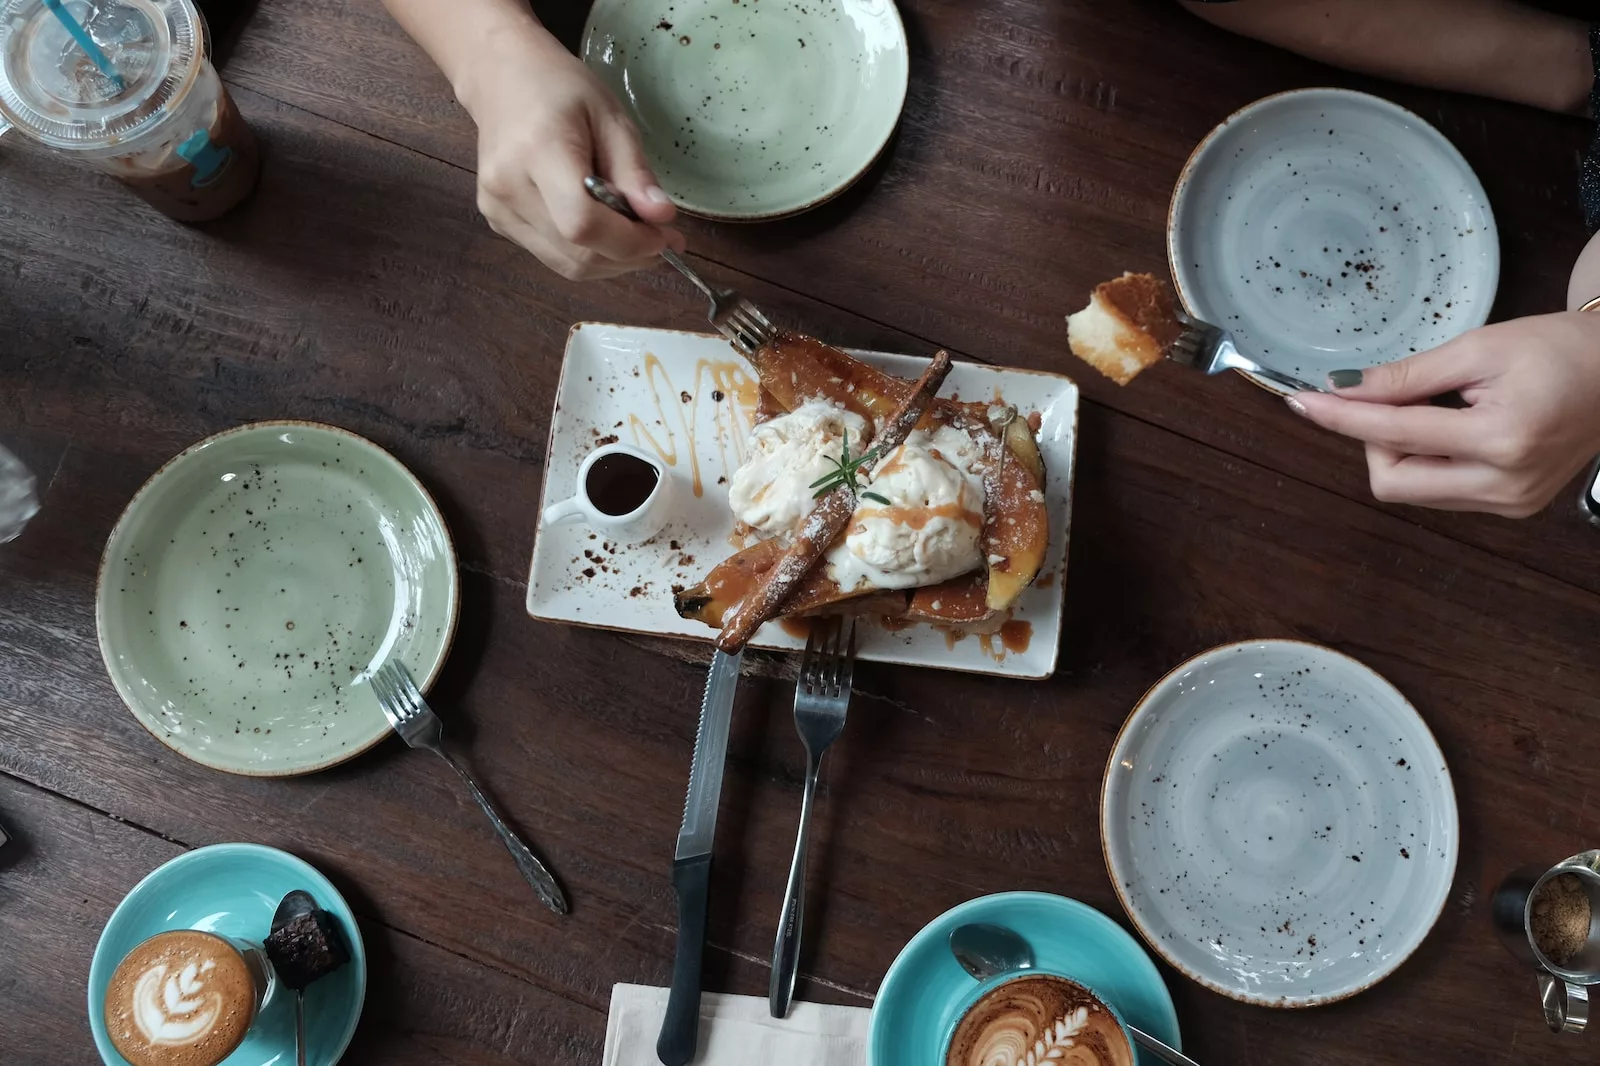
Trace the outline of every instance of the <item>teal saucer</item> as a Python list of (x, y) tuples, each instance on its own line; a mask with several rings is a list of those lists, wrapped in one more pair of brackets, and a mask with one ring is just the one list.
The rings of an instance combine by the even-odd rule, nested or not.
[[(942, 1062), (946, 1042), (977, 984), (956, 962), (947, 945), (950, 932), (962, 924), (981, 922), (1009, 926), (1031, 943), (1039, 969), (1069, 977), (1096, 992), (1127, 1022), (1177, 1048), (1182, 1048), (1174, 1004), (1155, 966), (1134, 938), (1102, 913), (1078, 901), (1045, 893), (1013, 892), (980, 897), (954, 907), (921, 929), (899, 954), (883, 980), (870, 1017), (867, 1066), (928, 1066)], [(1140, 1050), (1140, 1066), (1159, 1066), (1159, 1060)]]
[[(351, 963), (307, 988), (305, 1003), (308, 1066), (333, 1066), (351, 1041), (360, 1015), (366, 988), (366, 962), (361, 938), (351, 909), (330, 882), (310, 865), (286, 852), (256, 844), (230, 843), (204, 847), (176, 857), (150, 873), (129, 892), (107, 922), (94, 952), (88, 981), (88, 1011), (93, 1037), (105, 1066), (128, 1066), (109, 1041), (104, 1022), (103, 1001), (107, 984), (118, 963), (136, 945), (156, 933), (173, 929), (200, 929), (260, 943), (266, 938), (278, 903), (291, 889), (304, 889), (339, 923), (351, 952)], [(279, 986), (272, 991), (248, 1037), (221, 1066), (286, 1066), (294, 1062), (293, 1001), (286, 988)]]

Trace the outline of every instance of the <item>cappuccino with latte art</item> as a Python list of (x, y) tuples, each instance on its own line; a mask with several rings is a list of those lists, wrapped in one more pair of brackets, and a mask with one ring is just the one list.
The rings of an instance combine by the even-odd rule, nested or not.
[(1133, 1066), (1134, 1055), (1123, 1027), (1107, 1006), (1089, 990), (1065, 978), (1042, 974), (1030, 974), (1010, 979), (983, 994), (959, 1020), (946, 1053), (945, 1066), (1024, 1066), (1031, 1063), (1047, 1063), (1051, 1066)]
[(134, 1066), (215, 1066), (235, 1050), (247, 1034), (269, 985), (265, 964), (257, 948), (244, 951), (225, 938), (201, 931), (177, 930), (156, 935), (138, 945), (120, 963), (108, 984), (104, 1007), (106, 1030), (117, 1051)]

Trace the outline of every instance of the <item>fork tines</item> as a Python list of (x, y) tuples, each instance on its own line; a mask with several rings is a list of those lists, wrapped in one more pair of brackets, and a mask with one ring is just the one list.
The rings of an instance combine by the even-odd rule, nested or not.
[(740, 298), (718, 316), (714, 324), (743, 354), (750, 355), (771, 341), (775, 330), (772, 324), (756, 306), (747, 299)]
[(381, 708), (392, 723), (402, 722), (418, 714), (421, 696), (408, 672), (395, 658), (384, 662), (372, 675), (369, 682)]
[(855, 619), (835, 617), (813, 618), (797, 681), (800, 689), (812, 695), (831, 696), (849, 693), (853, 676), (853, 668), (856, 650)]
[(1169, 358), (1182, 365), (1209, 370), (1224, 333), (1219, 327), (1192, 318), (1180, 311), (1177, 316), (1184, 329), (1167, 353)]

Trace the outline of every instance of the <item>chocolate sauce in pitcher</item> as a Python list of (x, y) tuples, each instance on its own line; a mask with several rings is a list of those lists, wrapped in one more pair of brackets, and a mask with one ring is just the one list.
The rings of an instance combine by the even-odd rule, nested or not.
[(651, 463), (621, 451), (601, 456), (590, 467), (585, 480), (584, 491), (592, 505), (602, 513), (611, 516), (627, 515), (640, 508), (656, 489), (660, 474)]

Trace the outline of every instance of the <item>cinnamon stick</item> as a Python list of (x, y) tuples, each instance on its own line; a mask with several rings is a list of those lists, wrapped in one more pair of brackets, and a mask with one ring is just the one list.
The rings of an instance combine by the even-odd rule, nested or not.
[[(848, 524), (858, 505), (855, 491), (843, 484), (819, 500), (805, 520), (793, 543), (728, 616), (716, 641), (717, 648), (730, 653), (743, 647), (763, 623), (780, 613), (784, 603)], [(952, 366), (948, 352), (941, 350), (935, 354), (910, 395), (897, 407), (872, 445), (881, 463), (905, 441), (933, 400)]]

